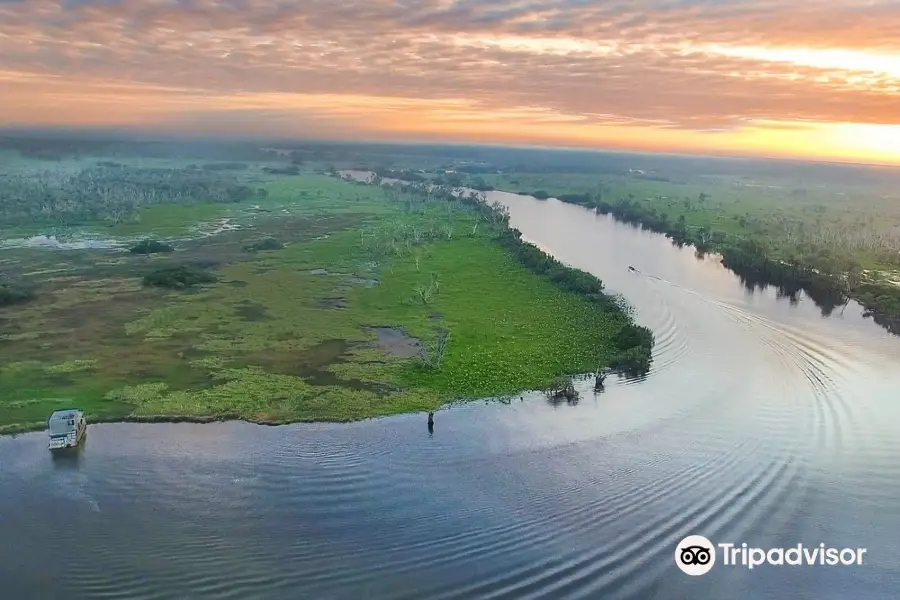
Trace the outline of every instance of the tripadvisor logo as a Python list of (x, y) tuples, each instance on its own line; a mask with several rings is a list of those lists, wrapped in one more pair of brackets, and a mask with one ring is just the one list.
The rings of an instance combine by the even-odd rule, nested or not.
[(691, 576), (699, 576), (708, 573), (716, 563), (718, 553), (724, 566), (736, 566), (751, 569), (767, 564), (773, 566), (802, 566), (806, 565), (839, 566), (862, 565), (864, 555), (868, 551), (864, 548), (838, 548), (828, 547), (823, 544), (811, 547), (807, 547), (801, 544), (787, 548), (775, 548), (765, 549), (750, 547), (745, 543), (740, 544), (724, 543), (714, 544), (704, 536), (692, 535), (680, 541), (675, 550), (675, 561), (680, 570)]
[(685, 573), (692, 576), (704, 575), (711, 570), (716, 561), (716, 554), (714, 545), (707, 538), (697, 535), (692, 535), (681, 540), (676, 548), (675, 561), (678, 567)]

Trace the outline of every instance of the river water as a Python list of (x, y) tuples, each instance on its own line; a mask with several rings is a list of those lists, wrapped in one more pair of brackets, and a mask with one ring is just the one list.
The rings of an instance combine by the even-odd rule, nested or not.
[[(0, 438), (0, 596), (7, 598), (82, 598), (539, 599), (897, 599), (900, 585), (900, 341), (861, 317), (857, 306), (826, 319), (806, 297), (794, 305), (770, 292), (751, 293), (713, 259), (697, 260), (691, 250), (674, 248), (667, 240), (572, 205), (495, 192), (487, 195), (510, 205), (512, 222), (526, 237), (561, 260), (594, 273), (633, 304), (639, 322), (652, 328), (657, 336), (655, 366), (644, 382), (611, 381), (603, 394), (586, 393), (577, 405), (553, 406), (535, 394), (507, 405), (479, 402), (438, 412), (432, 436), (421, 414), (356, 423), (262, 427), (242, 423), (161, 425), (95, 424), (78, 459), (51, 460), (43, 433)], [(684, 575), (674, 565), (675, 544), (689, 534), (762, 548), (820, 545), (868, 549), (861, 566), (766, 566), (754, 570), (718, 564), (703, 578)]]

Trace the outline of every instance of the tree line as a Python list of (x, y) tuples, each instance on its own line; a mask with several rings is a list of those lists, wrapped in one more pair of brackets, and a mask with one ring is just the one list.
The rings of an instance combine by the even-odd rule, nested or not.
[(124, 166), (95, 166), (72, 173), (47, 171), (29, 174), (7, 174), (0, 177), (0, 226), (14, 226), (39, 222), (52, 222), (63, 225), (94, 221), (118, 223), (136, 219), (138, 211), (145, 206), (169, 203), (235, 203), (252, 199), (257, 192), (234, 178), (219, 172), (197, 169), (135, 168)]
[(668, 215), (631, 198), (625, 198), (612, 202), (601, 200), (588, 193), (580, 194), (564, 194), (558, 197), (562, 201), (595, 209), (602, 214), (609, 214), (620, 221), (666, 235), (678, 246), (691, 245), (700, 253), (716, 252), (721, 255), (723, 265), (737, 274), (748, 288), (776, 286), (782, 296), (795, 297), (801, 290), (806, 292), (826, 316), (853, 299), (862, 304), (866, 315), (893, 333), (900, 334), (900, 288), (888, 284), (865, 280), (861, 268), (848, 254), (806, 242), (798, 244), (781, 257), (763, 238), (728, 236), (722, 232), (705, 227), (688, 227), (683, 214), (673, 220)]

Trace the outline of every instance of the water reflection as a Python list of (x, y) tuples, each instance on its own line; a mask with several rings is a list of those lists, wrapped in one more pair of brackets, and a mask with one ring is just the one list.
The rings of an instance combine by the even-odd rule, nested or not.
[(54, 468), (59, 469), (78, 470), (84, 451), (83, 445), (87, 442), (82, 442), (81, 446), (63, 451), (52, 452), (50, 454)]
[[(691, 248), (676, 249), (665, 239), (561, 203), (513, 196), (509, 201), (514, 226), (565, 263), (593, 272), (634, 306), (637, 320), (653, 329), (657, 346), (652, 371), (642, 381), (610, 378), (596, 395), (593, 380), (577, 382), (578, 402), (549, 402), (540, 392), (509, 400), (457, 405), (439, 412), (441, 435), (421, 434), (422, 413), (348, 424), (317, 424), (267, 428), (242, 423), (125, 425), (91, 425), (91, 440), (76, 468), (50, 467), (43, 433), (0, 439), (0, 540), (0, 574), (4, 597), (259, 598), (511, 599), (710, 600), (729, 597), (894, 600), (900, 584), (895, 560), (900, 551), (900, 402), (900, 342), (848, 308), (827, 318), (801, 293), (796, 304), (768, 289), (749, 294), (738, 278), (708, 256), (698, 261)], [(703, 578), (684, 578), (674, 565), (672, 552), (679, 539), (697, 532), (716, 540), (770, 547), (820, 544), (867, 547), (872, 561), (858, 569), (715, 569)]]

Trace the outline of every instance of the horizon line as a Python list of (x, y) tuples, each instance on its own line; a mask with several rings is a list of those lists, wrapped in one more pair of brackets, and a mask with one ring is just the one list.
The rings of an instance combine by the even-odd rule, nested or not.
[[(27, 137), (31, 134), (64, 136), (93, 135), (97, 137), (94, 141), (124, 141), (142, 143), (158, 143), (221, 142), (255, 144), (279, 143), (308, 144), (460, 147), (581, 152), (603, 154), (615, 154), (723, 160), (800, 163), (818, 165), (900, 169), (900, 162), (857, 161), (846, 159), (810, 158), (799, 156), (779, 156), (759, 154), (737, 154), (663, 150), (592, 146), (547, 145), (536, 144), (468, 141), (448, 141), (360, 138), (352, 140), (337, 138), (306, 138), (287, 136), (268, 136), (254, 137), (246, 134), (212, 133), (195, 132), (191, 133), (160, 132), (154, 133), (132, 128), (116, 128), (40, 126), (0, 126), (0, 137), (10, 137), (16, 135)], [(126, 140), (115, 140), (111, 138), (128, 136)]]

